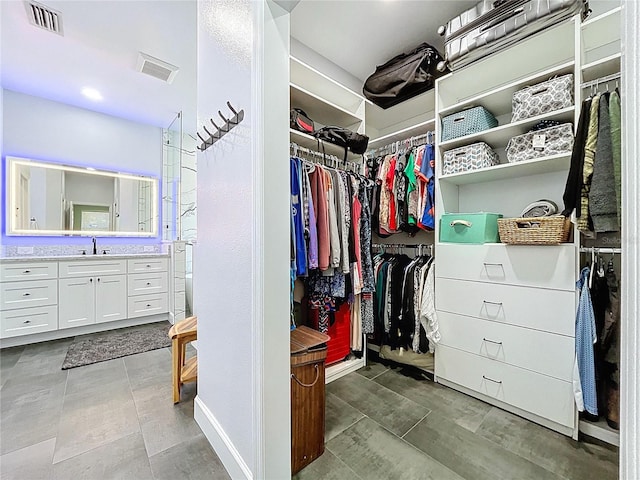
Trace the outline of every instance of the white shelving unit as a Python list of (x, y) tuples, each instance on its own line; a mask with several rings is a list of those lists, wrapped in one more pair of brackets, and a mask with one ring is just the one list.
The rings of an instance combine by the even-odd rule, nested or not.
[[(437, 381), (577, 439), (577, 421), (572, 394), (571, 367), (575, 349), (572, 335), (575, 312), (575, 278), (576, 244), (536, 247), (499, 244), (470, 245), (436, 243), (436, 308), (439, 314), (442, 339), (435, 356)], [(541, 120), (551, 119), (575, 124), (579, 113), (577, 105), (511, 123), (512, 97), (516, 91), (560, 75), (573, 74), (576, 82), (582, 80), (576, 55), (579, 22), (573, 18), (440, 79), (436, 87), (436, 218), (445, 213), (496, 212), (508, 217), (518, 217), (525, 205), (542, 198), (551, 199), (560, 206), (572, 152), (515, 163), (506, 163), (504, 149), (511, 138), (524, 133)], [(486, 143), (498, 153), (501, 163), (492, 167), (441, 176), (444, 151), (481, 141)], [(499, 120), (499, 126), (482, 132), (441, 142), (441, 118), (481, 104)], [(561, 373), (546, 369), (533, 353), (519, 359), (515, 353), (533, 337), (546, 340), (547, 354), (558, 360), (555, 364), (564, 366)], [(538, 298), (538, 307), (543, 316), (554, 319), (544, 327), (534, 318), (516, 312), (520, 297)], [(518, 395), (518, 382), (525, 382), (530, 389), (527, 395)], [(492, 304), (499, 305), (498, 313), (488, 310)], [(436, 238), (440, 239), (440, 224), (436, 222)], [(456, 302), (451, 299), (466, 297), (466, 302)], [(473, 284), (475, 291), (466, 290)]]
[[(365, 98), (342, 85), (306, 63), (294, 57), (290, 57), (290, 108), (302, 108), (315, 123), (316, 128), (328, 125), (340, 126), (363, 134), (365, 130)], [(344, 158), (344, 148), (323, 141), (318, 148), (318, 141), (312, 136), (290, 128), (290, 141), (308, 149), (334, 155), (341, 159)], [(327, 366), (325, 373), (325, 382), (329, 383), (362, 367), (366, 364), (366, 347), (362, 358), (352, 358)], [(362, 156), (348, 152), (346, 160), (355, 162), (362, 161)]]
[[(581, 40), (580, 49), (582, 82), (589, 82), (616, 73), (620, 72), (621, 62), (621, 41), (620, 28), (622, 7), (617, 7), (602, 14), (587, 20), (581, 26)], [(619, 447), (619, 432), (609, 427), (604, 419), (596, 423), (580, 420), (579, 425), (579, 431), (585, 434)], [(589, 90), (582, 91), (582, 99), (590, 94)], [(580, 273), (576, 270), (576, 276)]]

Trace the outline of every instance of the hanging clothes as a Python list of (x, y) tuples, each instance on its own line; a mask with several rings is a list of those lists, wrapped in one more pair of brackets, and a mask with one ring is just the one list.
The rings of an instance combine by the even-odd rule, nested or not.
[(584, 155), (587, 136), (589, 125), (589, 120), (592, 98), (590, 97), (582, 102), (581, 110), (577, 129), (572, 151), (571, 162), (563, 196), (564, 206), (563, 216), (569, 217), (574, 210), (576, 211), (576, 216), (580, 218), (581, 212), (580, 203), (582, 184), (582, 176), (584, 161)]
[(609, 232), (618, 231), (617, 202), (615, 191), (615, 180), (609, 109), (609, 94), (605, 93), (600, 96), (598, 116), (598, 133), (597, 148), (594, 162), (591, 188), (589, 194), (589, 211), (592, 218), (595, 232)]
[(580, 278), (576, 284), (576, 286), (580, 291), (579, 303), (576, 318), (576, 330), (575, 334), (576, 342), (576, 355), (579, 378), (579, 382), (581, 389), (581, 398), (576, 392), (576, 403), (580, 411), (581, 404), (584, 404), (584, 410), (593, 415), (597, 415), (597, 401), (595, 371), (594, 353), (593, 346), (597, 339), (596, 332), (595, 318), (587, 281), (589, 277), (590, 271), (590, 267), (586, 267), (581, 270)]
[(590, 191), (598, 137), (598, 113), (600, 94), (596, 94), (593, 99), (590, 108), (589, 123), (585, 145), (584, 160), (582, 174), (582, 185), (580, 199), (580, 215), (578, 221), (578, 229), (585, 234), (592, 230), (591, 220), (589, 214), (589, 191)]
[(609, 108), (611, 135), (612, 153), (615, 183), (616, 203), (618, 226), (619, 228), (621, 225), (621, 140), (621, 105), (619, 93), (617, 89), (611, 93), (609, 101)]

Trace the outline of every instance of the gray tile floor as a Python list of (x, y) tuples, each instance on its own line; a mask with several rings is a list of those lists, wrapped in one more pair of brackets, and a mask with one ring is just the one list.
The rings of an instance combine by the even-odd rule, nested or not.
[(171, 351), (166, 348), (64, 371), (60, 369), (72, 338), (0, 350), (0, 480), (87, 480), (110, 479), (136, 480), (151, 479), (229, 479), (228, 474), (193, 418), (193, 401), (196, 391), (196, 384), (184, 385), (181, 403), (173, 405), (171, 383)]
[(618, 452), (615, 448), (585, 441), (576, 442), (569, 438), (431, 381), (415, 370), (396, 366), (391, 367), (370, 361), (370, 365), (327, 385), (326, 448), (322, 456), (295, 476), (295, 480), (329, 479), (333, 480), (416, 479), (518, 480), (533, 479), (607, 480), (618, 478)]
[[(194, 384), (185, 385), (182, 402), (174, 407), (171, 399), (170, 350), (162, 349), (65, 371), (59, 370), (71, 339), (0, 350), (0, 480), (69, 479), (73, 480), (122, 479), (131, 480), (154, 479), (226, 479), (230, 478), (193, 419)], [(295, 476), (296, 480), (443, 479), (493, 480), (548, 479), (608, 480), (617, 478), (617, 450), (597, 444), (573, 440), (416, 375), (415, 371), (372, 362), (369, 366), (327, 385), (326, 448), (324, 455)]]

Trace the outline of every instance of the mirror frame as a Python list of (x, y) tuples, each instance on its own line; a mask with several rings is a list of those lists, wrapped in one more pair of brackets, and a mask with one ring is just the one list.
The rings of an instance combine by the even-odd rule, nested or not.
[[(103, 237), (142, 237), (149, 238), (158, 236), (159, 212), (159, 199), (158, 192), (159, 180), (155, 177), (97, 169), (92, 167), (80, 167), (57, 163), (10, 156), (6, 156), (5, 192), (6, 198), (6, 236), (79, 236), (92, 237), (96, 236)], [(150, 182), (152, 190), (152, 226), (151, 231), (147, 232), (87, 230), (41, 230), (19, 229), (15, 228), (15, 218), (13, 213), (17, 205), (17, 198), (18, 190), (15, 186), (17, 171), (16, 165), (24, 165), (41, 167), (81, 173)]]

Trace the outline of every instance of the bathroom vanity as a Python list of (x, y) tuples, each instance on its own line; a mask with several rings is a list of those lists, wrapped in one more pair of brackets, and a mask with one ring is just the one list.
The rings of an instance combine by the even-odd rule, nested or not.
[(169, 319), (170, 300), (169, 289), (170, 255), (155, 254), (129, 255), (87, 255), (44, 257), (12, 257), (0, 259), (0, 343), (2, 347), (53, 339)]

